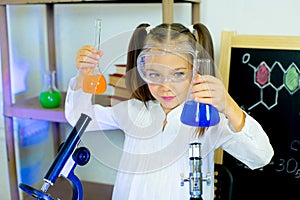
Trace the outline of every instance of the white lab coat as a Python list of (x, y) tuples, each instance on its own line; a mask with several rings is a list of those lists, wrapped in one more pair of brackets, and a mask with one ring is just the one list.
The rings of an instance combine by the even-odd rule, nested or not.
[[(192, 142), (201, 142), (202, 171), (203, 177), (210, 173), (213, 177), (214, 165), (214, 150), (220, 147), (252, 169), (261, 167), (269, 163), (274, 153), (272, 147), (266, 134), (258, 122), (250, 116), (246, 114), (245, 126), (240, 132), (235, 132), (230, 126), (229, 122), (224, 115), (220, 113), (220, 124), (209, 128), (202, 137), (198, 138), (194, 136), (195, 128), (185, 125), (180, 122), (180, 116), (182, 109), (182, 104), (174, 109), (166, 116), (162, 108), (158, 102), (153, 101), (149, 101), (147, 109), (142, 101), (134, 99), (125, 101), (111, 107), (105, 107), (98, 105), (92, 105), (91, 95), (85, 93), (80, 90), (74, 91), (69, 87), (65, 104), (65, 116), (70, 124), (74, 125), (82, 112), (92, 117), (92, 121), (88, 127), (88, 130), (100, 130), (121, 129), (125, 134), (123, 153), (120, 162), (113, 193), (112, 200), (163, 200), (167, 199), (174, 200), (188, 200), (190, 196), (188, 182), (184, 186), (180, 186), (181, 174), (188, 178), (189, 172), (188, 144)], [(203, 182), (203, 191), (202, 198), (205, 200), (213, 200), (214, 194), (213, 180), (210, 186)], [(165, 118), (167, 123), (163, 129)]]

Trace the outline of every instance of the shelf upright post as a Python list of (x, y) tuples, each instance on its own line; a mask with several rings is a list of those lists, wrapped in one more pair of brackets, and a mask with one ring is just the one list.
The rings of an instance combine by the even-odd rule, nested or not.
[(200, 23), (200, 5), (200, 0), (199, 1), (199, 2), (195, 2), (197, 3), (193, 2), (192, 5), (192, 24), (195, 24)]
[[(174, 19), (174, 0), (162, 0), (162, 7), (163, 23), (173, 23)], [(196, 0), (198, 1), (193, 1), (191, 2), (192, 8), (191, 7), (192, 17), (192, 24), (200, 23), (200, 0)]]
[[(56, 60), (55, 41), (55, 37), (54, 10), (54, 3), (46, 3), (46, 20), (47, 36), (48, 48), (49, 70), (52, 71), (56, 71)], [(54, 155), (56, 155), (57, 151), (59, 147), (61, 138), (60, 139), (59, 128), (59, 123), (53, 122), (51, 122), (51, 127), (53, 135), (54, 153)], [(55, 77), (55, 84), (57, 87), (57, 77)]]
[(173, 19), (174, 15), (173, 17), (174, 4), (174, 0), (162, 0), (162, 11), (163, 19), (163, 23), (173, 23)]
[(49, 70), (52, 71), (52, 70), (56, 70), (56, 60), (55, 43), (55, 39), (54, 20), (54, 4), (52, 3), (46, 3), (46, 15), (47, 33), (48, 50), (49, 62)]
[(7, 116), (8, 109), (12, 106), (12, 96), (10, 72), (9, 49), (8, 34), (8, 30), (6, 5), (0, 5), (0, 41), (1, 51), (0, 49), (1, 57), (2, 73), (3, 101), (3, 105), (5, 136), (5, 140), (7, 155), (7, 159), (9, 179), (10, 194), (12, 200), (19, 200), (18, 183), (16, 164), (15, 143), (14, 137), (13, 122), (13, 117)]

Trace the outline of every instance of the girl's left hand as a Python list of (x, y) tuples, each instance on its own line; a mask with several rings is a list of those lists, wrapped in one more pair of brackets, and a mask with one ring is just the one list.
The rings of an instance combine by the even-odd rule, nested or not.
[(191, 90), (191, 98), (195, 99), (195, 101), (199, 102), (213, 105), (220, 112), (224, 113), (226, 117), (230, 122), (232, 126), (236, 131), (240, 131), (244, 127), (245, 121), (245, 117), (246, 117), (244, 113), (238, 105), (229, 94), (225, 88), (221, 80), (215, 77), (208, 75), (197, 75), (194, 79), (194, 84)]
[(230, 97), (221, 80), (215, 77), (208, 75), (196, 75), (196, 76), (193, 81), (193, 86), (191, 89), (191, 96), (195, 101), (203, 103), (210, 104), (217, 108), (219, 112), (226, 114), (226, 104), (231, 97)]

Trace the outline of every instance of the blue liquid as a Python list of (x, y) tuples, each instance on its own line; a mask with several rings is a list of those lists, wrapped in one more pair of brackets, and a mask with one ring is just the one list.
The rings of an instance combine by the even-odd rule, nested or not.
[(190, 101), (185, 102), (182, 113), (180, 118), (181, 122), (187, 125), (201, 127), (206, 127), (213, 126), (219, 123), (220, 119), (218, 110), (214, 107), (208, 104), (204, 104), (196, 102), (192, 100), (188, 100)]

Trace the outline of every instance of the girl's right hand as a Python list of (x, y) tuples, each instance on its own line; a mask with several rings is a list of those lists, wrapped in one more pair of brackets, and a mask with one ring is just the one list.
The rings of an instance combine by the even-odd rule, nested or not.
[(85, 45), (78, 50), (76, 56), (76, 66), (78, 70), (79, 73), (77, 77), (77, 87), (75, 88), (78, 88), (78, 86), (82, 85), (83, 80), (85, 76), (93, 71), (96, 65), (99, 61), (103, 54), (104, 53), (100, 50), (96, 50), (93, 46), (89, 45)]

